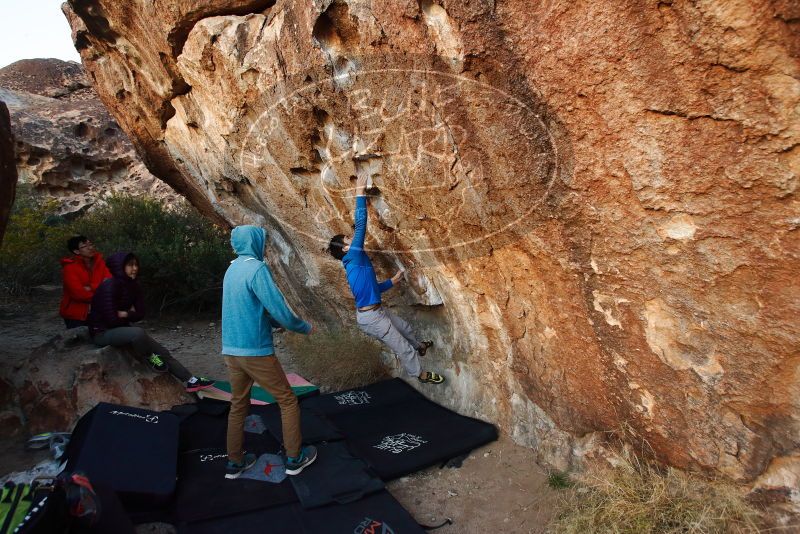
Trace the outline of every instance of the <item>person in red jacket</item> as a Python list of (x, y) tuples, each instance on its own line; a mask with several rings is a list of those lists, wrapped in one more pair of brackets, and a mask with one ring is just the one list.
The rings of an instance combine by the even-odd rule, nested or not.
[(64, 321), (67, 329), (82, 326), (87, 326), (87, 319), (93, 295), (104, 279), (112, 277), (100, 253), (96, 251), (93, 244), (87, 237), (81, 235), (70, 238), (67, 242), (67, 247), (73, 255), (61, 259), (63, 282), (63, 294), (60, 306), (60, 314)]

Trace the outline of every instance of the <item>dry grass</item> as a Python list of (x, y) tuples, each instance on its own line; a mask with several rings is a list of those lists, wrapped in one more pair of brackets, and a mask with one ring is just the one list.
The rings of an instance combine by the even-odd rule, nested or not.
[(381, 362), (380, 356), (381, 348), (380, 344), (356, 332), (345, 331), (329, 333), (320, 332), (309, 336), (285, 336), (286, 346), (299, 373), (320, 387), (323, 392), (336, 391), (364, 386), (389, 377), (389, 373)]
[(759, 533), (760, 514), (745, 501), (742, 492), (734, 485), (720, 481), (709, 481), (673, 468), (661, 468), (641, 460), (630, 454), (623, 454), (616, 457), (616, 467), (593, 467), (577, 479), (575, 486), (566, 492), (558, 507), (556, 518), (549, 526), (549, 532), (571, 534), (604, 534), (687, 533), (694, 534), (727, 533)]

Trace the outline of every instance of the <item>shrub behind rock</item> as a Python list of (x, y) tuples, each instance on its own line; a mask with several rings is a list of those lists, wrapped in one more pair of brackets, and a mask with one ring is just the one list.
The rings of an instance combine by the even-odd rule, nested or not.
[(110, 198), (104, 206), (71, 220), (66, 220), (55, 215), (57, 206), (54, 201), (34, 202), (24, 198), (15, 206), (0, 253), (0, 292), (13, 295), (25, 293), (37, 285), (53, 283), (60, 284), (60, 258), (68, 254), (65, 245), (68, 236), (79, 234), (88, 236), (105, 256), (117, 251), (133, 251), (139, 256), (141, 263), (140, 275), (151, 312), (156, 313), (166, 308), (201, 310), (218, 307), (221, 299), (221, 282), (228, 264), (233, 258), (227, 230), (211, 224), (189, 205), (170, 209), (153, 199), (120, 196)]

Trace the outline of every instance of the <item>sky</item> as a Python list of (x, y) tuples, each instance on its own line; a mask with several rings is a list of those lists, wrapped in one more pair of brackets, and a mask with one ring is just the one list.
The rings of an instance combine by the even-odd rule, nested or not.
[(0, 0), (0, 68), (21, 59), (34, 58), (54, 58), (79, 61), (79, 56), (72, 43), (70, 27), (60, 8), (63, 0)]

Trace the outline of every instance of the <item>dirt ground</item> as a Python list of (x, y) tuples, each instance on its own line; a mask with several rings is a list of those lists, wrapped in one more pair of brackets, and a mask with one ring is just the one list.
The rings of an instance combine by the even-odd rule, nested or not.
[[(437, 524), (450, 517), (454, 522), (435, 531), (439, 533), (480, 533), (501, 530), (522, 533), (543, 533), (551, 517), (558, 493), (547, 486), (547, 471), (535, 463), (531, 449), (516, 445), (508, 437), (502, 436), (498, 441), (471, 453), (459, 467), (433, 467), (389, 483), (387, 488), (419, 522), (425, 524)], [(13, 372), (13, 362), (25, 357), (31, 349), (44, 343), (64, 329), (57, 312), (60, 287), (38, 289), (31, 298), (0, 301), (0, 361), (4, 372)], [(173, 317), (146, 320), (142, 324), (188, 368), (197, 375), (224, 378), (226, 374), (224, 363), (219, 355), (221, 330), (218, 317)], [(28, 469), (47, 457), (46, 453), (24, 451), (24, 437), (0, 440), (0, 475)], [(276, 340), (277, 352), (287, 372), (296, 371), (279, 334)], [(173, 530), (165, 525), (152, 525), (139, 526), (139, 533), (165, 533)]]

